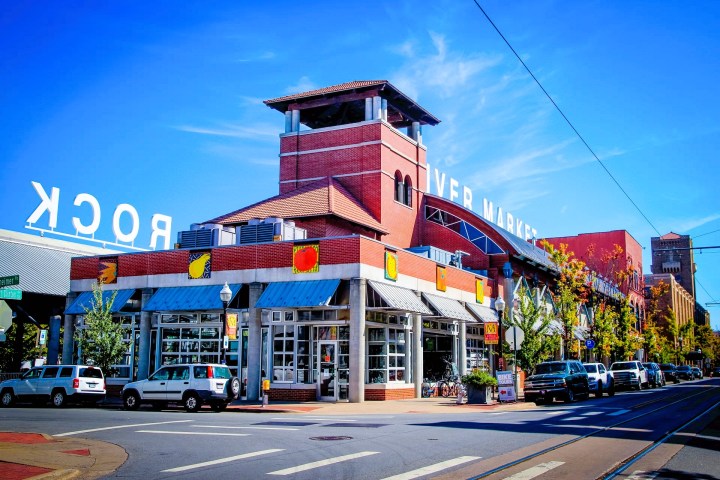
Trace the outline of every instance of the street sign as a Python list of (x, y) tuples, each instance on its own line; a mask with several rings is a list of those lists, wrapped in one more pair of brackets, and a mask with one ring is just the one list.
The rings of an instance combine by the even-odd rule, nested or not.
[(505, 339), (510, 345), (511, 349), (519, 349), (524, 339), (524, 333), (522, 329), (518, 326), (514, 326), (507, 329)]
[(7, 331), (12, 324), (12, 311), (5, 301), (0, 300), (0, 329)]
[(585, 342), (585, 346), (589, 349), (593, 349), (595, 346), (595, 341), (592, 339), (587, 339)]
[(39, 344), (41, 345), (45, 345), (47, 342), (47, 330), (43, 329), (44, 330), (40, 330), (39, 340)]
[(22, 300), (22, 290), (16, 289), (0, 289), (0, 299)]
[(20, 281), (20, 279), (19, 275), (14, 275), (10, 276), (0, 277), (0, 287), (10, 286), (15, 285), (19, 285)]

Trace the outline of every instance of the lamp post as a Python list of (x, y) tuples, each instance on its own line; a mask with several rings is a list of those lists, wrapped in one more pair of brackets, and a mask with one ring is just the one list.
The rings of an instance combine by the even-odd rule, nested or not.
[(220, 299), (223, 304), (223, 315), (221, 327), (221, 339), (222, 343), (221, 354), (221, 364), (226, 364), (226, 351), (228, 347), (228, 339), (225, 333), (226, 326), (227, 320), (227, 308), (232, 296), (232, 292), (226, 281), (220, 293)]
[(679, 349), (678, 362), (679, 364), (681, 360), (682, 361), (683, 340), (683, 337), (681, 336), (679, 336)]
[[(499, 320), (498, 329), (498, 342), (499, 358), (503, 357), (502, 356), (502, 329), (503, 317), (506, 304), (502, 297), (498, 296), (495, 301), (495, 308), (498, 313)], [(494, 369), (497, 371), (497, 368)]]

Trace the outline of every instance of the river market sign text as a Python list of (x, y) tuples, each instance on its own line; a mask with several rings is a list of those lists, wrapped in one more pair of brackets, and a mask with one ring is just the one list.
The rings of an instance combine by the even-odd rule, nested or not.
[[(95, 239), (94, 236), (100, 225), (101, 219), (101, 208), (97, 199), (92, 195), (85, 193), (81, 193), (76, 196), (73, 205), (77, 207), (87, 204), (91, 209), (90, 221), (84, 223), (79, 216), (72, 217), (72, 224), (76, 231), (75, 235), (60, 232), (56, 232), (59, 208), (60, 190), (56, 187), (52, 187), (50, 196), (39, 182), (31, 181), (32, 184), (40, 198), (40, 203), (27, 219), (28, 224), (26, 228), (63, 236), (73, 237), (93, 242), (112, 245), (137, 250), (146, 250), (133, 246), (139, 232), (140, 222), (138, 213), (134, 206), (125, 203), (117, 205), (114, 211), (112, 221), (112, 230), (116, 237), (115, 242), (106, 241)], [(169, 249), (172, 224), (172, 218), (166, 215), (154, 214), (151, 219), (151, 226), (150, 249), (157, 249), (158, 238), (164, 239), (164, 249)], [(33, 226), (47, 211), (48, 217), (48, 226), (50, 230)], [(123, 230), (120, 223), (123, 216), (130, 220), (130, 228)]]
[[(472, 211), (473, 209), (473, 192), (468, 186), (462, 186), (462, 190), (458, 181), (435, 168), (433, 170), (428, 163), (427, 168), (427, 178), (428, 192), (433, 180), (437, 195), (457, 203), (461, 203), (464, 207)], [(520, 219), (516, 217), (510, 212), (505, 212), (499, 205), (496, 210), (493, 204), (494, 203), (483, 197), (483, 204), (482, 217), (488, 221), (525, 240), (533, 240), (537, 238), (537, 230), (530, 225), (525, 223)], [(448, 186), (447, 194), (445, 190)]]

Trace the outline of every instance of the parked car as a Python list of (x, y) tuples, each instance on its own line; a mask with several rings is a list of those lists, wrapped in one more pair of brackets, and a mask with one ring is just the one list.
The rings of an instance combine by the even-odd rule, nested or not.
[(676, 385), (680, 381), (677, 375), (677, 368), (675, 364), (671, 363), (664, 363), (659, 365), (665, 376), (666, 381), (673, 381)]
[(679, 379), (686, 380), (693, 380), (694, 378), (692, 371), (692, 368), (688, 365), (681, 365), (676, 368), (678, 380)]
[(607, 370), (604, 364), (600, 363), (584, 363), (583, 366), (588, 373), (589, 387), (590, 391), (594, 393), (597, 397), (601, 397), (606, 392), (609, 396), (613, 396), (615, 392), (614, 380), (611, 372)]
[(639, 390), (649, 387), (648, 375), (646, 370), (640, 361), (622, 361), (620, 362), (615, 362), (611, 365), (610, 369), (614, 378), (616, 388), (621, 388), (625, 387), (632, 388)]
[(28, 402), (38, 404), (44, 404), (51, 400), (53, 406), (62, 407), (69, 403), (76, 403), (95, 404), (104, 399), (106, 395), (104, 374), (101, 369), (90, 365), (47, 365), (45, 366), (35, 367), (27, 371), (19, 378), (3, 381), (0, 385), (0, 406), (9, 407), (18, 402)]
[(226, 365), (212, 364), (179, 364), (163, 366), (155, 372), (147, 379), (126, 384), (123, 388), (122, 393), (124, 407), (129, 410), (137, 410), (142, 403), (149, 404), (156, 408), (164, 408), (170, 403), (182, 404), (188, 412), (194, 412), (200, 409), (203, 404), (209, 404), (214, 411), (219, 412), (225, 409), (229, 403), (238, 397), (240, 390), (240, 383), (238, 378), (233, 376)]
[(720, 367), (715, 367), (712, 371), (710, 376), (713, 377), (720, 377)]
[(649, 384), (651, 388), (661, 387), (666, 384), (665, 377), (663, 372), (658, 364), (653, 362), (649, 362), (641, 364), (646, 368)]
[(532, 375), (526, 378), (524, 385), (525, 401), (532, 401), (539, 405), (545, 402), (550, 402), (556, 399), (562, 399), (568, 402), (574, 401), (577, 396), (588, 398), (590, 393), (588, 374), (580, 361), (569, 360), (567, 361), (553, 361), (540, 363), (536, 366)]
[(697, 379), (702, 379), (704, 375), (703, 374), (702, 370), (698, 367), (691, 367), (693, 373), (693, 377)]

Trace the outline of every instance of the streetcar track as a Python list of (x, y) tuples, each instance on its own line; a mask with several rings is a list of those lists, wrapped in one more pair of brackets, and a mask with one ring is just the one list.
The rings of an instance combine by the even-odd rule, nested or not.
[[(573, 444), (590, 437), (598, 435), (625, 424), (636, 420), (644, 416), (670, 407), (678, 403), (683, 402), (711, 391), (718, 389), (719, 387), (714, 386), (708, 389), (702, 389), (696, 393), (690, 395), (680, 394), (660, 399), (653, 399), (631, 407), (633, 409), (640, 408), (657, 403), (663, 402), (662, 406), (620, 421), (587, 433), (580, 436), (560, 443), (499, 466), (475, 476), (469, 477), (468, 480), (479, 480), (521, 464), (551, 452)], [(626, 458), (619, 463), (623, 468), (613, 470), (612, 474), (616, 475), (624, 470), (640, 458), (639, 456), (644, 450), (659, 447), (658, 440), (657, 440), (644, 449)], [(694, 417), (688, 422), (672, 432), (666, 432), (661, 440), (664, 442), (679, 430), (690, 424), (720, 404), (720, 402), (716, 402), (712, 407), (701, 414)], [(615, 477), (606, 477), (607, 472), (596, 480), (608, 480)], [(667, 399), (671, 399), (678, 398), (677, 400), (667, 403)]]

